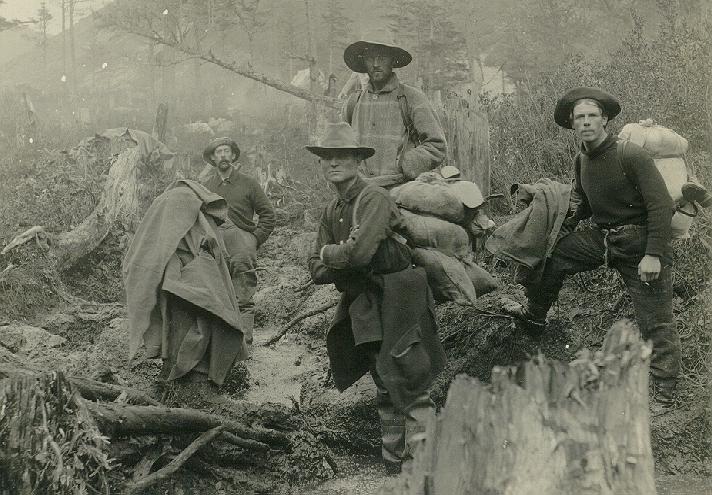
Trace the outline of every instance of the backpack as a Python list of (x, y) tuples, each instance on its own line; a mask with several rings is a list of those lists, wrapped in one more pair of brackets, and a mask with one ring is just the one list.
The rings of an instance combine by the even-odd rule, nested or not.
[[(631, 186), (640, 194), (640, 190), (637, 183), (633, 179), (633, 173), (628, 162), (623, 159), (628, 142), (634, 142), (650, 153), (660, 173), (675, 204), (675, 208), (671, 222), (673, 240), (689, 238), (689, 230), (693, 219), (697, 214), (697, 206), (682, 199), (681, 186), (688, 181), (688, 172), (683, 154), (687, 148), (686, 140), (669, 129), (655, 126), (670, 137), (676, 137), (681, 140), (671, 148), (658, 140), (647, 142), (647, 140), (632, 139), (631, 135), (643, 128), (651, 125), (629, 124), (620, 132), (617, 147), (617, 161), (623, 174)], [(579, 168), (583, 156), (580, 152), (576, 158)], [(637, 126), (632, 131), (630, 126)], [(672, 152), (667, 153), (666, 149)]]
[[(693, 220), (698, 214), (697, 206), (693, 203), (688, 202), (682, 198), (681, 186), (688, 181), (688, 173), (686, 164), (683, 156), (667, 156), (653, 159), (664, 180), (670, 194), (674, 201), (675, 207), (671, 221), (672, 239), (689, 239), (689, 230)], [(619, 140), (617, 147), (618, 162), (624, 175), (630, 184), (640, 193), (637, 182), (633, 181), (629, 164), (622, 158), (629, 140)]]
[[(409, 107), (403, 84), (399, 83), (395, 91), (399, 105), (401, 115), (404, 126), (407, 132), (407, 138), (417, 146), (420, 145), (420, 139), (417, 131), (410, 116)], [(361, 97), (366, 91), (365, 89), (361, 89), (350, 96), (347, 102), (346, 113), (346, 121), (351, 125), (355, 107)]]

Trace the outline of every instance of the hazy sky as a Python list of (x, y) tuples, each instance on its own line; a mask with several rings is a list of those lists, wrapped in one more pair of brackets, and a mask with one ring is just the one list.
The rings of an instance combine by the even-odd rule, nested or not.
[[(42, 0), (5, 0), (4, 4), (0, 5), (0, 16), (10, 19), (28, 20), (29, 18), (36, 17), (37, 12), (42, 3)], [(48, 31), (55, 34), (61, 30), (61, 0), (44, 0), (53, 17), (48, 26)], [(97, 9), (111, 1), (109, 0), (81, 0), (77, 5), (77, 17), (81, 17), (90, 13), (92, 8)]]

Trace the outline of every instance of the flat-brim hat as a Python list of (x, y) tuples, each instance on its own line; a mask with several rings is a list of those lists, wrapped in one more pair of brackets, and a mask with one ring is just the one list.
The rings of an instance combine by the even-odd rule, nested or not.
[(344, 50), (344, 60), (346, 64), (352, 71), (360, 73), (366, 73), (367, 71), (364, 61), (364, 57), (371, 51), (375, 49), (386, 52), (393, 58), (393, 63), (392, 68), (399, 68), (407, 66), (412, 60), (411, 54), (403, 48), (376, 41), (370, 41), (362, 40), (351, 44)]
[(361, 155), (363, 159), (371, 157), (375, 153), (375, 149), (370, 147), (360, 145), (355, 130), (347, 123), (341, 122), (327, 124), (324, 134), (322, 138), (317, 145), (305, 146), (307, 150), (321, 157), (325, 151), (332, 150), (351, 150)]
[(220, 137), (212, 140), (207, 146), (203, 152), (203, 158), (205, 162), (213, 166), (216, 166), (212, 159), (212, 156), (215, 151), (217, 147), (224, 145), (229, 145), (236, 157), (233, 159), (233, 163), (236, 162), (240, 155), (240, 149), (235, 141), (227, 137)]
[(559, 126), (570, 129), (572, 128), (570, 118), (573, 107), (576, 102), (581, 99), (592, 99), (598, 101), (604, 109), (609, 121), (614, 119), (621, 112), (621, 106), (617, 99), (612, 95), (604, 91), (597, 88), (583, 87), (578, 87), (568, 91), (557, 102), (554, 113), (554, 120)]

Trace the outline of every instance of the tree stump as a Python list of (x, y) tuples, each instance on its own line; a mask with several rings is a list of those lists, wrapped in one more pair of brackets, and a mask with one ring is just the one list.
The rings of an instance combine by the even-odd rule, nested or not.
[(493, 369), (492, 385), (487, 386), (467, 376), (458, 376), (451, 385), (446, 405), (437, 419), (432, 417), (427, 428), (427, 441), (417, 452), (411, 468), (382, 490), (381, 494), (457, 494), (518, 495), (541, 494), (651, 495), (656, 493), (649, 431), (648, 376), (651, 345), (641, 342), (636, 328), (629, 321), (620, 321), (609, 330), (602, 349), (594, 353), (584, 350), (569, 364), (548, 360), (541, 356), (514, 368)]

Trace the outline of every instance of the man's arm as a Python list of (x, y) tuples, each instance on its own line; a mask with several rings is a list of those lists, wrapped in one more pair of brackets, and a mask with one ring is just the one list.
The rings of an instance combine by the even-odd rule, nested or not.
[(381, 242), (387, 238), (390, 233), (390, 224), (391, 206), (390, 199), (384, 190), (372, 188), (366, 191), (362, 196), (359, 207), (359, 225), (348, 240), (342, 244), (326, 244), (321, 250), (321, 259), (327, 267), (339, 270), (364, 268), (370, 263)]
[(571, 198), (570, 202), (571, 214), (568, 218), (568, 226), (570, 227), (572, 223), (574, 228), (580, 221), (588, 218), (593, 214), (587, 197), (581, 185), (581, 179), (580, 175), (581, 171), (580, 158), (578, 154), (574, 160), (574, 165), (575, 177), (572, 186)]
[(258, 247), (264, 243), (274, 229), (276, 220), (274, 208), (265, 193), (256, 181), (254, 181), (252, 195), (254, 211), (259, 215), (258, 223), (253, 233), (258, 242)]
[(645, 254), (656, 257), (664, 256), (669, 249), (671, 238), (671, 221), (674, 209), (674, 204), (666, 185), (652, 158), (644, 151), (627, 145), (623, 159), (629, 161), (626, 169), (631, 171), (633, 175), (632, 179), (637, 183), (639, 191), (643, 199), (647, 213), (647, 242)]
[(337, 271), (327, 267), (321, 259), (320, 256), (321, 249), (326, 245), (335, 243), (329, 232), (327, 214), (327, 208), (325, 208), (322, 214), (320, 222), (319, 229), (308, 260), (308, 266), (312, 279), (315, 284), (326, 284), (340, 282), (341, 276)]
[(401, 161), (401, 167), (405, 176), (409, 180), (413, 179), (422, 173), (433, 169), (440, 165), (446, 157), (447, 151), (447, 146), (444, 132), (435, 111), (423, 92), (405, 89), (408, 102), (408, 107), (413, 125), (418, 135), (420, 144), (413, 148), (406, 151)]

